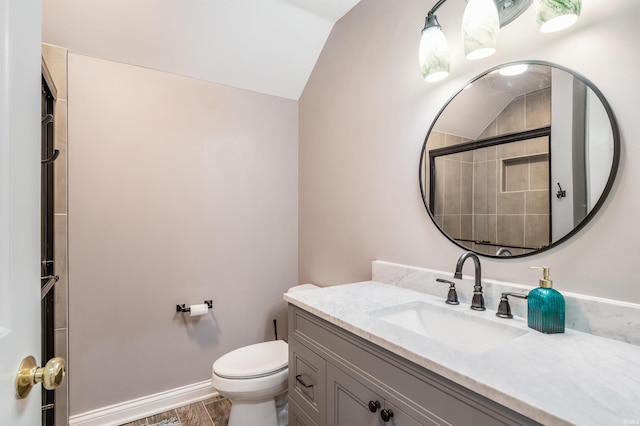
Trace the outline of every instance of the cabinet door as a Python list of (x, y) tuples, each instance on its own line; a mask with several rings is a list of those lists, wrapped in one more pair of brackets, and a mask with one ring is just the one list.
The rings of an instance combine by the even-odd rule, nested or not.
[[(415, 417), (410, 415), (397, 406), (384, 399), (371, 383), (363, 384), (366, 380), (356, 380), (360, 376), (356, 373), (347, 373), (331, 364), (327, 364), (327, 425), (340, 426), (408, 426), (437, 425), (433, 421), (417, 413)], [(375, 411), (371, 411), (370, 404), (376, 407)]]
[[(327, 426), (378, 426), (382, 424), (379, 414), (384, 405), (384, 400), (378, 395), (364, 386), (341, 370), (330, 364), (327, 367)], [(369, 402), (377, 403), (380, 407), (373, 413), (369, 408)]]

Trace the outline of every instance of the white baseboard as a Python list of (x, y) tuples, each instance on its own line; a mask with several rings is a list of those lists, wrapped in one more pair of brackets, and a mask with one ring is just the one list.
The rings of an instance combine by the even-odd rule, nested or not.
[(165, 411), (211, 398), (218, 395), (217, 391), (212, 387), (210, 380), (197, 383), (136, 399), (74, 415), (69, 418), (69, 426), (115, 426), (154, 415)]

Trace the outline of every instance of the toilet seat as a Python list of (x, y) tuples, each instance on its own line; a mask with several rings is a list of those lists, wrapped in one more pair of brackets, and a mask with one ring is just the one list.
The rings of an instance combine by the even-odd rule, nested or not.
[(243, 347), (230, 352), (224, 355), (214, 362), (213, 367), (213, 373), (218, 376), (227, 379), (247, 379), (258, 378), (273, 375), (288, 368), (288, 347), (287, 343), (281, 340), (277, 340), (255, 344)]

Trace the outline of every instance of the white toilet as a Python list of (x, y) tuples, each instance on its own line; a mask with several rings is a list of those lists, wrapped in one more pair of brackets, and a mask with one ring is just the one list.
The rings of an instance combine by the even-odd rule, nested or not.
[[(285, 406), (288, 375), (288, 344), (280, 339), (251, 345), (234, 350), (224, 355), (214, 362), (212, 370), (212, 384), (219, 394), (230, 399), (232, 404), (228, 426), (279, 426), (286, 425), (286, 408), (279, 422), (278, 411), (282, 412)], [(314, 285), (306, 284), (291, 288), (288, 292), (318, 288)]]

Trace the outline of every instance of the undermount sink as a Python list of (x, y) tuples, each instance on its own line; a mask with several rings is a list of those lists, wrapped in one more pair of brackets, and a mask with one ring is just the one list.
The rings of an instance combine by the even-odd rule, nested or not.
[(372, 316), (406, 330), (437, 341), (460, 350), (470, 353), (480, 353), (528, 333), (528, 330), (494, 320), (482, 318), (481, 315), (492, 315), (486, 312), (473, 314), (453, 307), (441, 307), (424, 301), (416, 301), (378, 309), (367, 312)]

